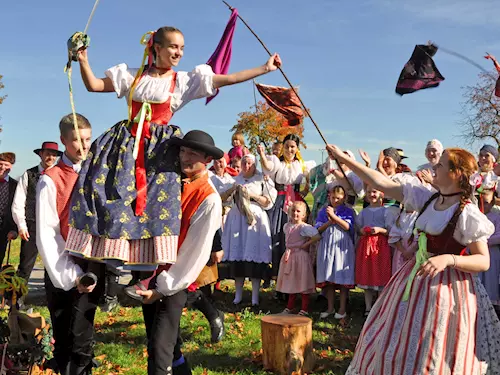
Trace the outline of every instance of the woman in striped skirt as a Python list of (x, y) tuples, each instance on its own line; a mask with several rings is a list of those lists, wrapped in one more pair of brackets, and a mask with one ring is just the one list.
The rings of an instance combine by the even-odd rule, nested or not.
[[(422, 186), (409, 183), (398, 184), (350, 159), (336, 146), (331, 145), (327, 147), (329, 155), (345, 163), (365, 182), (406, 204), (410, 204), (420, 212), (415, 225), (418, 235), (419, 248), (414, 260), (407, 262), (391, 279), (370, 312), (359, 338), (354, 356), (346, 375), (426, 374), (475, 375), (500, 374), (500, 323), (483, 286), (478, 280), (476, 273), (488, 270), (490, 263), (487, 240), (494, 230), (493, 226), (469, 199), (474, 192), (470, 179), (477, 167), (474, 157), (467, 151), (455, 148), (445, 150), (435, 169), (436, 176), (434, 182), (438, 189), (436, 194)], [(462, 255), (467, 246), (471, 255)]]

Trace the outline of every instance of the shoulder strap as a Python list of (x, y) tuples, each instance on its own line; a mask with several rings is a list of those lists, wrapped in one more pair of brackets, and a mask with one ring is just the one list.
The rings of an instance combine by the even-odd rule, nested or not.
[(410, 241), (413, 241), (414, 238), (414, 234), (416, 223), (418, 219), (422, 214), (429, 206), (440, 194), (441, 193), (437, 192), (431, 196), (424, 204), (417, 217), (414, 222), (412, 230), (412, 235), (411, 233)]

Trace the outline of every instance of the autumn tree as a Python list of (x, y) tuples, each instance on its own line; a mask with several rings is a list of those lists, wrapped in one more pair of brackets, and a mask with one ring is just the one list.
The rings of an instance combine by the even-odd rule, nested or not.
[(464, 92), (465, 101), (462, 105), (463, 109), (463, 117), (461, 124), (463, 129), (462, 136), (466, 143), (471, 146), (476, 142), (491, 139), (495, 141), (497, 146), (500, 148), (500, 99), (495, 96), (495, 86), (498, 73), (485, 73), (479, 73), (479, 80), (475, 85), (465, 87), (465, 94)]
[[(304, 128), (302, 124), (294, 127), (284, 127), (286, 120), (282, 115), (272, 108), (265, 101), (259, 101), (256, 106), (252, 106), (250, 111), (243, 112), (239, 114), (238, 123), (232, 127), (230, 131), (235, 132), (237, 131), (243, 133), (248, 142), (247, 146), (252, 153), (257, 153), (257, 146), (262, 142), (264, 143), (268, 152), (270, 153), (272, 145), (276, 140), (281, 141), (288, 134), (292, 133), (297, 134), (302, 140)], [(305, 144), (301, 141), (302, 147), (306, 148)]]

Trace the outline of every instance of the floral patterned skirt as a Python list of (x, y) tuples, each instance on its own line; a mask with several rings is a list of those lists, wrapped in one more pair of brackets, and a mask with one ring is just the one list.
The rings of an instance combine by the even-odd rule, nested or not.
[(174, 126), (150, 124), (151, 139), (144, 139), (145, 165), (147, 184), (147, 197), (146, 208), (141, 216), (136, 216), (135, 209), (137, 195), (136, 178), (136, 163), (132, 155), (135, 139), (130, 132), (131, 126), (122, 120), (93, 142), (88, 156), (83, 165), (72, 196), (69, 218), (70, 228), (65, 249), (75, 255), (91, 259), (114, 260), (127, 264), (155, 264), (175, 263), (181, 215), (181, 189), (178, 158), (178, 148), (168, 146), (168, 140), (172, 137), (182, 136), (180, 129)]
[(404, 375), (408, 374), (479, 375), (500, 375), (500, 323), (486, 292), (476, 275), (451, 268), (446, 269), (433, 278), (415, 276), (408, 301), (402, 301), (408, 277), (416, 261), (410, 260), (393, 276), (371, 310), (360, 335), (354, 356), (346, 375)]

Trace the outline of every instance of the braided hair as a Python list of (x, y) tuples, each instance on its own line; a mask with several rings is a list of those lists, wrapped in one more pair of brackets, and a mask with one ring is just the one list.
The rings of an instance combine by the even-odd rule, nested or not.
[(460, 203), (460, 208), (462, 211), (473, 195), (474, 190), (474, 186), (471, 185), (470, 180), (471, 176), (477, 171), (477, 164), (474, 156), (469, 152), (460, 148), (449, 148), (444, 151), (448, 156), (449, 162), (449, 170), (459, 175), (458, 185), (461, 191), (462, 191)]

